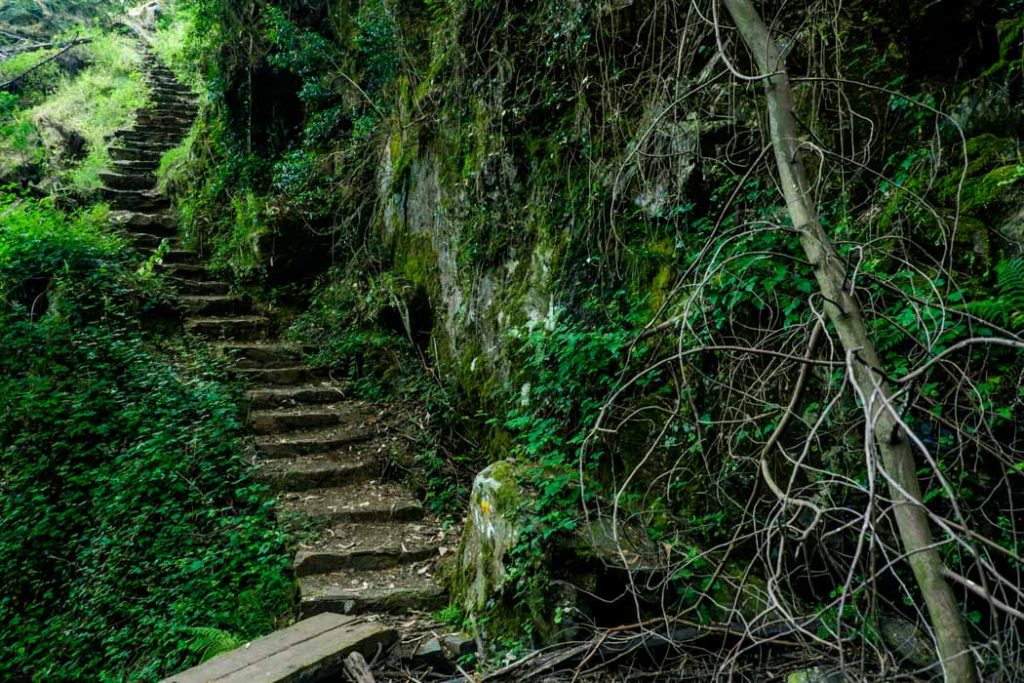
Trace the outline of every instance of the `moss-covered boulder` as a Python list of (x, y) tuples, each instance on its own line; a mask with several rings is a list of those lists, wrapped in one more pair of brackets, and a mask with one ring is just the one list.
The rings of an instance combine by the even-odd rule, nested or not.
[(507, 574), (505, 562), (508, 554), (517, 542), (520, 528), (517, 519), (517, 512), (521, 499), (514, 463), (510, 461), (500, 461), (489, 466), (476, 476), (471, 493), (466, 527), (463, 536), (452, 593), (454, 601), (467, 612), (478, 613), (485, 608), (489, 600), (502, 592)]

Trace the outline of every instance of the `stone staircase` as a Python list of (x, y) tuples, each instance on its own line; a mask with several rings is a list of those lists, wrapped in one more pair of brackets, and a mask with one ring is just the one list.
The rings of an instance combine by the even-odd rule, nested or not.
[(248, 395), (248, 422), (254, 432), (257, 473), (278, 495), (280, 519), (296, 530), (301, 544), (294, 564), (301, 591), (301, 610), (303, 617), (321, 613), (395, 613), (442, 607), (447, 599), (432, 575), (443, 534), (408, 489), (382, 476), (399, 431), (385, 408), (346, 398), (343, 390), (319, 369), (304, 364), (304, 348), (272, 338), (270, 320), (208, 271), (198, 253), (181, 248), (169, 198), (157, 191), (155, 173), (163, 153), (180, 143), (198, 111), (193, 94), (151, 56), (147, 55), (148, 78), (153, 92), (153, 107), (140, 111), (134, 128), (118, 132), (111, 144), (112, 169), (102, 175), (114, 223), (147, 255), (163, 249), (159, 267), (179, 294), (186, 332), (206, 340), (234, 363), (235, 372), (251, 386)]

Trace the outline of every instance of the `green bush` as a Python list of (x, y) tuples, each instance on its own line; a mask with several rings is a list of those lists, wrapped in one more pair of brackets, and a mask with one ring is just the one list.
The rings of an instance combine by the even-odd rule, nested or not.
[(137, 323), (139, 313), (154, 302), (156, 286), (132, 268), (128, 249), (101, 229), (102, 210), (67, 219), (48, 206), (25, 202), (17, 206), (0, 201), (0, 555), (0, 680), (152, 680), (195, 663), (218, 648), (208, 634), (221, 634), (215, 641), (235, 642), (271, 631), (290, 610), (293, 590), (284, 535), (275, 525), (272, 506), (243, 455), (237, 395), (222, 380), (216, 363), (199, 349), (158, 348)]

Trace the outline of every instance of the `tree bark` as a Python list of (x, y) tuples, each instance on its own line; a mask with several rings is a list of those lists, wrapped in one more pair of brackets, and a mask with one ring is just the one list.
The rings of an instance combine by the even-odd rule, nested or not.
[(800, 235), (800, 243), (813, 268), (828, 316), (848, 357), (852, 358), (851, 380), (866, 403), (864, 407), (873, 441), (890, 480), (889, 486), (899, 533), (912, 570), (926, 604), (945, 678), (949, 683), (973, 683), (976, 679), (970, 643), (957, 601), (945, 577), (942, 559), (935, 547), (916, 472), (914, 456), (909, 440), (903, 436), (891, 407), (891, 394), (857, 300), (846, 284), (846, 267), (835, 251), (819, 220), (809, 181), (801, 157), (794, 113), (792, 92), (781, 54), (759, 14), (748, 0), (722, 0), (755, 61), (766, 88), (770, 133), (781, 183), (790, 216)]

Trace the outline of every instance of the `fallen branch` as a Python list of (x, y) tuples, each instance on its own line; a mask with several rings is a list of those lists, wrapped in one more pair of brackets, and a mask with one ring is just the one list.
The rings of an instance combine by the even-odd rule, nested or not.
[(49, 49), (64, 48), (74, 47), (78, 45), (87, 44), (92, 42), (93, 38), (76, 38), (68, 42), (58, 42), (36, 43), (23, 46), (14, 46), (9, 49), (4, 48), (0, 48), (0, 59), (6, 59), (15, 55)]
[(91, 39), (79, 39), (76, 37), (57, 52), (37, 63), (25, 71), (0, 85), (0, 90), (6, 90), (31, 73), (64, 54), (74, 47), (84, 43), (91, 42)]
[(354, 652), (345, 658), (343, 665), (344, 670), (349, 679), (354, 683), (375, 683), (375, 679), (365, 658), (359, 652)]

